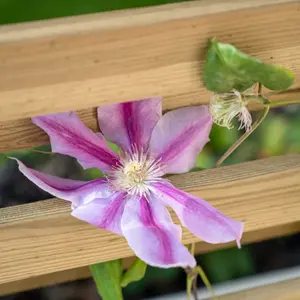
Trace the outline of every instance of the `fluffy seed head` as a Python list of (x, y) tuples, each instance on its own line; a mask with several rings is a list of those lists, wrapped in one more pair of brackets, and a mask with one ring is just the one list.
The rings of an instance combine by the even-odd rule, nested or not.
[(220, 126), (226, 127), (230, 129), (234, 127), (232, 123), (234, 118), (237, 117), (240, 123), (239, 129), (244, 129), (250, 132), (252, 123), (252, 118), (250, 113), (247, 108), (248, 102), (243, 95), (250, 95), (249, 90), (242, 94), (234, 89), (232, 92), (219, 94), (213, 94), (210, 104), (210, 111), (214, 122)]

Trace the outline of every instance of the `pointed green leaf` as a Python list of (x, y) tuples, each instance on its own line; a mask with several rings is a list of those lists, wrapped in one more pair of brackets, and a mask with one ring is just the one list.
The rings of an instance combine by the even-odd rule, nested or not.
[(133, 282), (141, 280), (144, 276), (146, 271), (147, 265), (147, 264), (138, 258), (135, 261), (129, 268), (125, 273), (122, 278), (121, 282), (121, 286), (124, 287)]
[(122, 267), (121, 260), (115, 260), (107, 262), (95, 264), (90, 266), (90, 269), (97, 287), (98, 292), (101, 296), (103, 300), (123, 300), (121, 284), (122, 272)]
[(261, 83), (270, 90), (283, 90), (289, 88), (294, 79), (293, 73), (289, 70), (279, 66), (266, 64), (254, 57), (251, 57), (243, 53), (232, 45), (218, 42), (216, 40), (212, 40), (208, 52), (204, 68), (204, 80), (207, 88), (214, 92), (221, 93), (228, 92), (234, 88), (240, 91), (243, 91), (257, 82)]
[(214, 40), (212, 40), (209, 48), (204, 67), (204, 79), (206, 87), (210, 90), (217, 93), (222, 93), (229, 92), (233, 88), (242, 91), (250, 87), (254, 82), (249, 77), (245, 76), (240, 76), (236, 71), (236, 67), (228, 66), (223, 56), (227, 56), (229, 51), (220, 51), (218, 47), (219, 43)]

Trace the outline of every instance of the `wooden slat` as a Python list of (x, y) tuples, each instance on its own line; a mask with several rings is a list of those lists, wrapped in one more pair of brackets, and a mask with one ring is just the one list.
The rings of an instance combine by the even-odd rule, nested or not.
[[(64, 283), (76, 280), (89, 278), (91, 275), (88, 266), (71, 269), (28, 278), (16, 281), (0, 284), (0, 296), (34, 289), (57, 284)], [(292, 234), (300, 231), (300, 222), (283, 225), (275, 228), (274, 227), (247, 232), (243, 236), (243, 245), (251, 243)], [(235, 243), (229, 243), (221, 245), (208, 244), (201, 242), (196, 242), (195, 253), (199, 254), (220, 249), (220, 247), (224, 248), (235, 247)], [(131, 264), (134, 258), (134, 257), (124, 258), (124, 262), (123, 264), (125, 268)]]
[[(90, 16), (78, 17), (21, 25), (4, 26), (1, 30), (0, 39), (0, 121), (6, 121), (54, 112), (83, 109), (109, 103), (139, 99), (155, 95), (161, 95), (165, 98), (164, 106), (166, 110), (184, 105), (206, 103), (210, 95), (203, 85), (200, 74), (203, 63), (204, 51), (208, 38), (214, 36), (223, 41), (232, 43), (249, 54), (258, 56), (268, 62), (274, 62), (290, 68), (294, 71), (298, 80), (300, 72), (300, 32), (299, 1), (285, 0), (206, 0), (187, 3), (122, 12), (114, 12)], [(300, 88), (297, 82), (293, 88)]]
[[(270, 62), (278, 63), (291, 68), (296, 74), (296, 81), (299, 76), (300, 40), (294, 37), (300, 34), (300, 19), (297, 12), (298, 1), (284, 4), (284, 0), (253, 1), (217, 0), (194, 2), (121, 12), (116, 12), (25, 24), (0, 27), (0, 98), (0, 152), (34, 147), (48, 143), (48, 138), (42, 131), (31, 123), (29, 116), (73, 109), (82, 109), (79, 113), (86, 124), (93, 129), (97, 129), (94, 108), (85, 108), (101, 104), (160, 95), (164, 96), (164, 110), (172, 109), (180, 106), (208, 103), (210, 95), (201, 82), (199, 71), (203, 63), (203, 56), (200, 51), (206, 44), (208, 36), (216, 36), (225, 41), (234, 43), (249, 54), (256, 55)], [(300, 85), (295, 83), (294, 88), (281, 94), (270, 93), (270, 100), (286, 99), (300, 99)], [(278, 11), (282, 12), (284, 17), (278, 19)], [(286, 34), (292, 27), (292, 33)]]
[[(31, 122), (32, 121), (28, 118), (9, 121), (0, 122), (0, 152), (6, 152), (14, 150), (30, 149), (39, 146), (49, 144), (49, 138), (45, 132)], [(89, 109), (82, 110), (78, 112), (78, 113), (82, 121), (90, 128), (95, 131), (99, 131), (99, 129), (96, 118), (96, 108), (91, 108)], [(281, 99), (288, 100), (295, 100), (300, 98), (300, 88), (291, 90), (279, 93), (274, 93), (270, 94), (270, 100), (277, 100)], [(189, 103), (189, 99), (183, 96), (185, 95), (180, 95), (180, 102), (178, 102), (178, 106), (183, 105)], [(252, 109), (254, 110), (262, 108), (259, 106), (253, 106)], [(169, 101), (163, 103), (166, 109), (168, 107)], [(197, 99), (196, 95), (194, 95), (193, 99)]]
[[(10, 282), (45, 274), (88, 265), (96, 262), (131, 256), (132, 252), (127, 246), (123, 238), (80, 221), (70, 216), (70, 206), (68, 202), (56, 199), (13, 207), (0, 209), (0, 283)], [(245, 233), (253, 233), (258, 237), (261, 231), (273, 230), (274, 235), (281, 228), (288, 226), (299, 229), (300, 193), (300, 155), (292, 155), (272, 158), (216, 169), (174, 176), (170, 179), (175, 185), (195, 195), (206, 199), (224, 213), (236, 219), (245, 221)], [(199, 240), (185, 229), (183, 235), (183, 243), (190, 243)]]
[(235, 293), (219, 297), (217, 299), (224, 300), (254, 300), (252, 299), (259, 300), (300, 300), (300, 278), (296, 278), (298, 279), (289, 280), (255, 288), (250, 289), (245, 291)]
[[(0, 296), (12, 294), (24, 291), (26, 291), (53, 285), (69, 282), (77, 280), (88, 279), (86, 278), (92, 277), (88, 266), (87, 266), (61, 271), (43, 275), (36, 277), (32, 277), (17, 281), (0, 284)], [(124, 269), (127, 269), (134, 261), (136, 257), (130, 257), (125, 259), (124, 259), (122, 264)]]
[(36, 277), (32, 277), (12, 282), (5, 283), (0, 285), (0, 296), (12, 294), (20, 292), (53, 285), (61, 283), (69, 282), (80, 279), (85, 279), (91, 277), (91, 274), (88, 267), (82, 267), (80, 268), (72, 269), (43, 275)]
[(33, 22), (4, 26), (0, 26), (0, 42), (17, 41), (27, 38), (29, 39), (42, 37), (84, 33), (88, 31), (92, 31), (149, 25), (154, 24), (158, 22), (162, 22), (205, 15), (250, 8), (273, 4), (287, 3), (289, 1), (283, 0), (269, 0), (265, 1), (259, 0), (248, 1), (240, 0), (234, 1), (214, 0), (213, 2), (203, 1), (193, 1), (177, 4), (153, 6), (149, 8), (128, 9), (111, 12), (100, 13), (91, 14), (68, 18), (51, 19), (46, 22), (42, 21)]

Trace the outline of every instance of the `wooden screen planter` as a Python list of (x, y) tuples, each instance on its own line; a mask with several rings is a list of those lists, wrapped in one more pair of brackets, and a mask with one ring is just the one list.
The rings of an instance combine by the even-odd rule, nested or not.
[[(104, 104), (140, 99), (157, 95), (163, 96), (163, 109), (168, 110), (183, 106), (208, 103), (210, 95), (203, 85), (200, 72), (204, 59), (203, 49), (209, 37), (215, 36), (224, 41), (233, 44), (248, 54), (257, 56), (267, 62), (279, 64), (292, 69), (297, 80), (291, 89), (282, 93), (270, 93), (270, 100), (300, 98), (300, 1), (274, 0), (204, 0), (140, 9), (121, 11), (0, 27), (0, 148), (2, 152), (39, 146), (49, 143), (47, 135), (29, 121), (31, 116), (78, 109), (81, 118), (90, 128), (97, 130), (95, 107)], [(43, 201), (0, 209), (0, 295), (89, 276), (86, 266), (93, 263), (128, 257), (133, 255), (123, 238), (80, 221), (70, 216), (70, 204), (56, 198)], [(224, 213), (234, 218), (245, 222), (245, 232), (242, 242), (249, 243), (297, 232), (300, 228), (300, 153), (198, 172), (174, 176), (170, 179), (177, 186), (193, 194), (202, 196)], [(197, 242), (197, 252), (204, 252), (233, 245), (211, 245), (203, 243), (185, 229), (183, 236), (183, 243)]]

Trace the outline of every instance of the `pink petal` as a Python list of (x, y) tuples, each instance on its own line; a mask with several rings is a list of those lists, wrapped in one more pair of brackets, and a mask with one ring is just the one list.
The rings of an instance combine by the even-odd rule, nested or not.
[(95, 167), (100, 169), (103, 171), (109, 171), (111, 167), (116, 165), (118, 161), (118, 157), (107, 145), (105, 140), (101, 134), (96, 134), (84, 125), (80, 120), (75, 112), (69, 112), (67, 113), (62, 113), (44, 116), (41, 116), (32, 118), (33, 123), (34, 123), (45, 131), (49, 135), (53, 152), (59, 153), (75, 157), (84, 168), (91, 168)]
[(126, 203), (124, 212), (121, 223), (121, 227), (123, 234), (127, 240), (129, 245), (133, 250), (137, 256), (150, 265), (164, 268), (181, 266), (182, 267), (190, 266), (194, 267), (196, 263), (194, 258), (181, 243), (181, 228), (173, 223), (167, 210), (160, 201), (152, 196), (148, 200), (143, 196), (139, 199), (132, 198)]
[(73, 210), (72, 215), (77, 218), (84, 221), (101, 228), (113, 232), (117, 234), (122, 235), (120, 227), (121, 219), (124, 210), (125, 200), (124, 198), (125, 194), (117, 192), (109, 198), (105, 199), (95, 199), (87, 204), (86, 205), (82, 205), (77, 208)]
[(195, 166), (197, 156), (204, 146), (209, 140), (209, 136), (212, 124), (212, 119), (207, 106), (199, 106), (197, 107), (187, 107), (178, 109), (167, 113), (162, 117), (153, 130), (150, 142), (150, 152), (153, 156), (161, 159), (161, 163), (165, 165), (165, 173), (183, 173), (188, 171)]
[(19, 160), (15, 159), (18, 163), (20, 171), (31, 181), (41, 188), (54, 196), (61, 198), (65, 200), (71, 201), (74, 207), (87, 203), (91, 201), (96, 198), (106, 198), (112, 195), (113, 192), (110, 191), (108, 183), (106, 178), (101, 178), (90, 181), (80, 181), (68, 179), (65, 179), (50, 175), (28, 168)]
[(209, 243), (215, 244), (218, 243), (224, 243), (236, 240), (239, 247), (243, 231), (243, 223), (231, 219), (222, 214), (216, 209), (203, 200), (182, 191), (176, 188), (166, 181), (164, 182), (158, 182), (154, 184), (157, 194), (165, 204), (172, 207), (175, 211), (183, 225), (187, 227), (191, 232), (201, 239)]
[(126, 152), (132, 152), (136, 150), (147, 150), (152, 131), (154, 127), (160, 118), (162, 113), (161, 104), (161, 97), (147, 99), (131, 102), (102, 106), (98, 108), (98, 120), (100, 128), (106, 138), (119, 146)]

